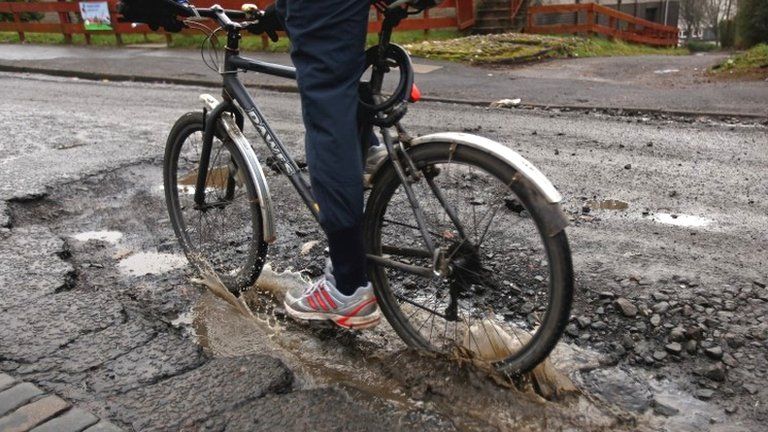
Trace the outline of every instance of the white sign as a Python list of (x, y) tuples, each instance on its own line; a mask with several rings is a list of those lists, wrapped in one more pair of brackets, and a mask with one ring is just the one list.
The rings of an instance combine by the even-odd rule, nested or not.
[(79, 5), (81, 16), (86, 30), (112, 30), (110, 14), (108, 4), (107, 2), (80, 2)]

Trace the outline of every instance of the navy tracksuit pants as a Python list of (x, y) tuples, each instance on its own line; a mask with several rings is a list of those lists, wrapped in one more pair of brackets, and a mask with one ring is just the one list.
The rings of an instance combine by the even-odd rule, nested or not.
[(365, 65), (365, 48), (370, 0), (277, 0), (276, 9), (283, 20), (292, 45), (291, 56), (296, 69), (306, 133), (305, 144), (312, 189), (319, 206), (320, 223), (328, 238), (330, 254), (337, 287), (343, 294), (351, 294), (358, 287), (367, 284), (365, 251), (362, 231), (363, 197), (361, 144), (358, 129), (358, 87)]

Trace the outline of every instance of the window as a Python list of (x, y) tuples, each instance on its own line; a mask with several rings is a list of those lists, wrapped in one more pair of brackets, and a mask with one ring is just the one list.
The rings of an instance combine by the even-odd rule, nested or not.
[(656, 7), (649, 8), (651, 7), (645, 9), (645, 18), (646, 20), (656, 22), (657, 20), (658, 8)]

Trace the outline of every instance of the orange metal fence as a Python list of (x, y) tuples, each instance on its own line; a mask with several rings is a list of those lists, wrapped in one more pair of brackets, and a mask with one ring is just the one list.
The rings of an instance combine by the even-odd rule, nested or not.
[[(25, 33), (56, 33), (64, 35), (65, 41), (71, 41), (73, 34), (85, 34), (86, 43), (90, 43), (90, 34), (114, 34), (118, 44), (122, 43), (121, 34), (143, 34), (154, 33), (145, 25), (133, 25), (129, 23), (117, 23), (116, 0), (108, 0), (113, 31), (87, 31), (83, 24), (75, 21), (79, 15), (79, 1), (52, 0), (35, 2), (0, 2), (0, 12), (13, 15), (13, 22), (0, 22), (0, 31), (16, 32), (21, 40), (25, 41)], [(431, 10), (427, 10), (404, 21), (398, 26), (397, 31), (412, 30), (427, 30), (441, 28), (452, 28), (465, 29), (473, 25), (475, 20), (474, 0), (445, 0), (441, 5)], [(54, 13), (58, 15), (58, 22), (24, 22), (21, 15), (25, 13)], [(216, 3), (227, 9), (238, 9), (246, 0), (229, 0), (209, 1), (201, 0), (193, 2), (198, 7), (208, 7)], [(369, 32), (376, 32), (380, 29), (382, 17), (376, 12), (369, 25)], [(262, 8), (274, 2), (274, 0), (249, 0)], [(170, 41), (171, 35), (166, 33), (166, 38)], [(265, 36), (262, 40), (267, 45), (268, 41)], [(191, 31), (185, 30), (184, 33), (195, 34)]]
[[(639, 18), (607, 7), (592, 3), (576, 4), (552, 5), (530, 7), (528, 11), (526, 31), (530, 33), (561, 34), (600, 34), (619, 39), (637, 43), (660, 46), (676, 46), (678, 42), (678, 28), (670, 26), (666, 26)], [(549, 16), (566, 17), (567, 22), (557, 18), (555, 24), (540, 24)]]

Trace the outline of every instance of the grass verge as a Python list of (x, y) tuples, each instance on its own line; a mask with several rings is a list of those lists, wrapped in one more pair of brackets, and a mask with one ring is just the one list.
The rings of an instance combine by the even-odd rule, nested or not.
[[(420, 29), (416, 31), (409, 31), (395, 32), (392, 38), (393, 42), (400, 44), (409, 44), (427, 40), (439, 41), (456, 38), (462, 35), (456, 30), (431, 30), (426, 33)], [(146, 35), (138, 34), (126, 34), (122, 36), (124, 44), (131, 45), (149, 43), (165, 43), (165, 37), (160, 34), (151, 33)], [(173, 35), (170, 48), (199, 48), (204, 38), (202, 35)], [(63, 35), (59, 34), (32, 33), (26, 33), (26, 42), (36, 44), (66, 44)], [(244, 36), (241, 42), (241, 49), (248, 51), (263, 51), (261, 36)], [(90, 43), (95, 46), (117, 46), (116, 36), (109, 34), (92, 34)], [(287, 37), (282, 37), (277, 43), (270, 42), (266, 50), (272, 52), (287, 52), (290, 46)], [(0, 43), (21, 43), (18, 34), (14, 32), (0, 32)], [(72, 40), (73, 45), (86, 45), (85, 35), (74, 34)], [(368, 46), (376, 45), (379, 36), (370, 33), (367, 38)], [(225, 37), (220, 38), (220, 42), (224, 42)]]
[(553, 58), (612, 56), (625, 56), (651, 54), (664, 55), (677, 55), (688, 54), (688, 50), (676, 48), (658, 48), (617, 41), (612, 41), (596, 37), (550, 36), (513, 33), (478, 35), (440, 41), (427, 40), (406, 45), (407, 49), (414, 55), (422, 57), (465, 62), (475, 64), (514, 64)]
[(723, 62), (713, 67), (710, 72), (711, 75), (725, 78), (768, 79), (768, 44), (760, 44), (746, 51), (734, 54)]

